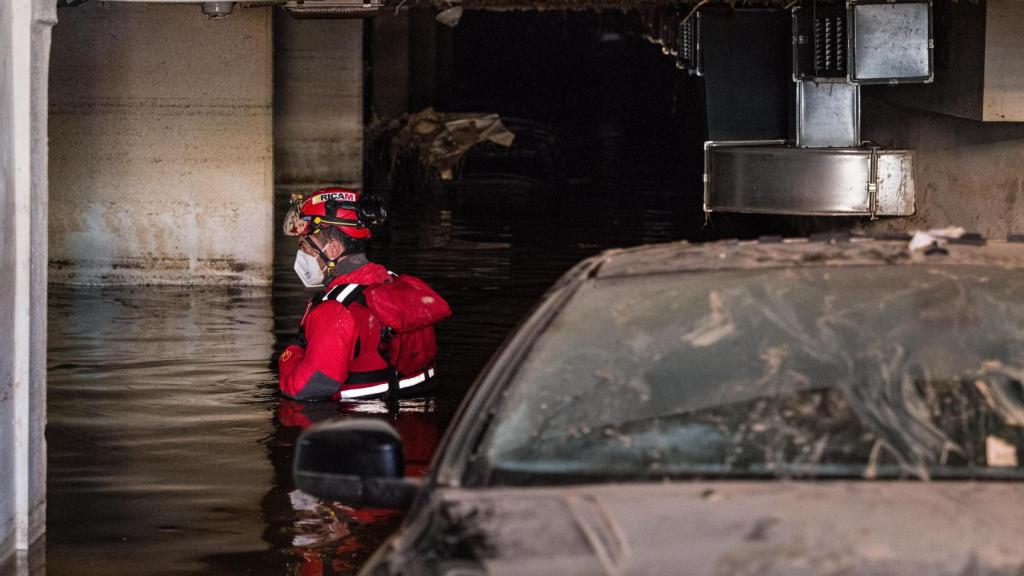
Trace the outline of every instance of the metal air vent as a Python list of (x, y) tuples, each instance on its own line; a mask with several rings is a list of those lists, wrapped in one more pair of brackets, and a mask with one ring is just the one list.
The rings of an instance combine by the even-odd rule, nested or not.
[(282, 8), (293, 17), (298, 19), (331, 18), (363, 18), (375, 16), (384, 6), (384, 0), (373, 0), (365, 2), (361, 0), (288, 0)]
[(830, 4), (828, 5), (813, 5), (809, 8), (795, 7), (792, 12), (793, 24), (793, 39), (794, 77), (799, 80), (832, 81), (846, 81), (847, 77), (848, 40), (847, 33), (847, 12), (844, 4)]

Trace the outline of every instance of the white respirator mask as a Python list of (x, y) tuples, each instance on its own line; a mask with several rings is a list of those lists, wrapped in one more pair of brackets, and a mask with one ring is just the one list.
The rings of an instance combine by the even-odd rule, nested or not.
[(296, 255), (294, 266), (294, 270), (304, 285), (310, 288), (323, 286), (324, 280), (324, 272), (319, 263), (316, 257), (309, 254), (299, 249)]

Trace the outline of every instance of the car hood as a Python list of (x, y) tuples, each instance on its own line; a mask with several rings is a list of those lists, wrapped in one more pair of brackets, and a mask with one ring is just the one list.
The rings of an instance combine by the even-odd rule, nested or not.
[(508, 489), (438, 489), (429, 500), (418, 535), (413, 534), (404, 553), (400, 542), (391, 563), (392, 570), (404, 573), (422, 573), (424, 557), (432, 558), (430, 572), (446, 574), (621, 575), (905, 575), (1016, 575), (1024, 573), (1024, 484), (1005, 483), (852, 481), (848, 482), (736, 482), (604, 485), (591, 487)]

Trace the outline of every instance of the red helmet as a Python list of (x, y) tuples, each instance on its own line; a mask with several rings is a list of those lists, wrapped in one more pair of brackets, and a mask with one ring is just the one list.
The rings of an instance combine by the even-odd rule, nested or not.
[(383, 206), (373, 198), (364, 199), (359, 192), (339, 187), (329, 187), (318, 190), (308, 197), (297, 195), (293, 196), (293, 203), (284, 220), (284, 231), (287, 236), (302, 236), (317, 232), (322, 226), (335, 226), (350, 237), (364, 239), (373, 236), (370, 227), (381, 224), (386, 216)]

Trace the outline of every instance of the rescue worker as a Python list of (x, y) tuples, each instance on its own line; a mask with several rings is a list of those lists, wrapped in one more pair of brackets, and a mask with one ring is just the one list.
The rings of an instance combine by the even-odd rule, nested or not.
[(285, 233), (300, 237), (294, 269), (306, 287), (324, 287), (309, 301), (294, 343), (286, 347), (279, 358), (279, 388), (284, 396), (301, 401), (332, 400), (379, 397), (421, 388), (435, 376), (434, 360), (436, 345), (433, 324), (451, 314), (447, 303), (423, 281), (412, 276), (392, 274), (385, 267), (368, 261), (364, 251), (366, 242), (372, 235), (371, 228), (383, 223), (386, 213), (379, 202), (361, 198), (359, 192), (333, 187), (319, 190), (307, 198), (293, 197), (293, 204), (285, 219)]

